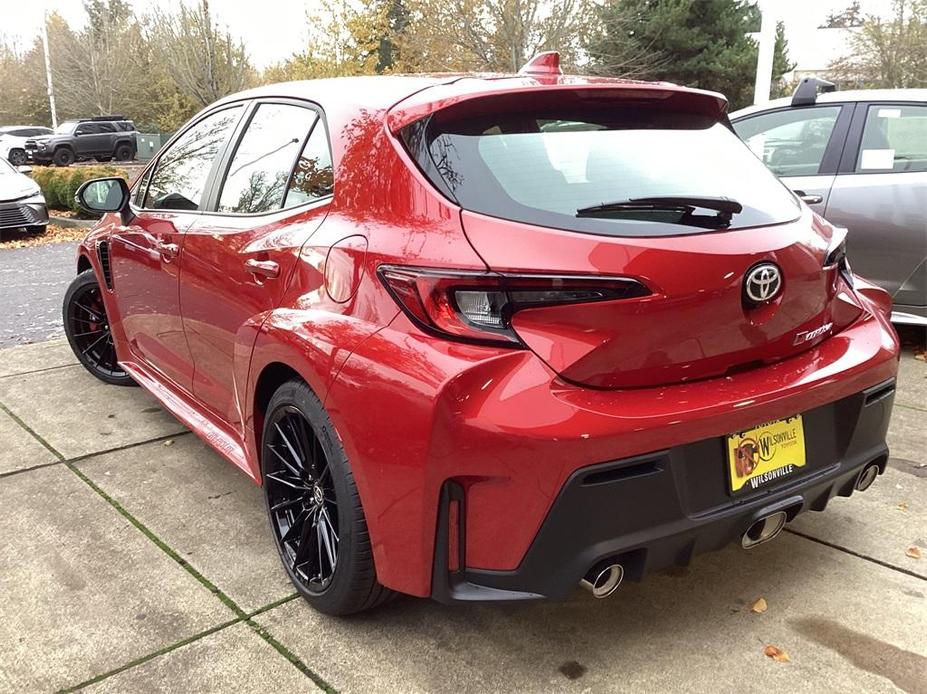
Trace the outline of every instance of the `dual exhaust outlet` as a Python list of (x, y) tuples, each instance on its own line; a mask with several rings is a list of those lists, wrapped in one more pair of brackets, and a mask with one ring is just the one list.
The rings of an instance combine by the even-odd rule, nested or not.
[[(742, 537), (742, 545), (746, 550), (773, 539), (780, 533), (788, 519), (786, 511), (779, 511), (759, 519), (751, 525)], [(870, 462), (859, 474), (854, 484), (854, 490), (861, 492), (866, 490), (873, 484), (879, 473), (879, 464)]]
[[(591, 592), (595, 598), (602, 599), (609, 597), (620, 587), (624, 577), (624, 569), (622, 565), (611, 560), (606, 560), (593, 567), (580, 582), (581, 586)], [(786, 511), (777, 511), (754, 522), (742, 537), (742, 546), (748, 549), (772, 540), (781, 532), (788, 519)], [(879, 464), (871, 463), (860, 472), (854, 484), (855, 490), (862, 492), (870, 487), (879, 474)]]

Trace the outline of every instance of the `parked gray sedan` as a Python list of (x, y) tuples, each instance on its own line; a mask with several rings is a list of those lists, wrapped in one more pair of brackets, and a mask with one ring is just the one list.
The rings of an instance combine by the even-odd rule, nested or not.
[(14, 167), (7, 160), (0, 158), (0, 230), (23, 228), (33, 233), (44, 233), (48, 223), (48, 215), (45, 199), (37, 183), (26, 174), (31, 170), (28, 166)]
[(848, 251), (853, 270), (891, 292), (894, 302), (893, 322), (927, 326), (927, 89), (835, 91), (830, 83), (812, 78), (804, 79), (792, 97), (740, 110), (729, 115), (736, 132), (784, 183), (831, 223), (849, 228)]

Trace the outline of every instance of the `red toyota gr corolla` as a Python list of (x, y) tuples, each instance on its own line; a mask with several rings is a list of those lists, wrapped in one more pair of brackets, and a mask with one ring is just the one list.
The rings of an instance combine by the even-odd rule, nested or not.
[(64, 315), (70, 344), (88, 371), (108, 383), (141, 386), (264, 489), (271, 531), (288, 575), (312, 606), (340, 615), (371, 608), (397, 592), (452, 602), (564, 598), (580, 583), (602, 598), (630, 579), (738, 541), (747, 548), (772, 538), (797, 514), (869, 486), (885, 466), (898, 351), (886, 293), (851, 273), (844, 251), (844, 230), (830, 226), (777, 181), (729, 128), (723, 96), (667, 84), (562, 76), (556, 54), (541, 54), (516, 75), (346, 78), (273, 85), (231, 96), (202, 111), (165, 146), (130, 190), (121, 179), (96, 179), (77, 192), (83, 207), (107, 213), (79, 248), (78, 273), (65, 298)]

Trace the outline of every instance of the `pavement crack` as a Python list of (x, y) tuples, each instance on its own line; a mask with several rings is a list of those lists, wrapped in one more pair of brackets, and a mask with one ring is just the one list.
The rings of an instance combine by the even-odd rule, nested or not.
[(830, 548), (853, 556), (880, 566), (909, 576), (920, 580), (927, 581), (927, 577), (914, 571), (897, 566), (890, 563), (861, 553), (843, 546), (820, 539), (799, 531), (786, 527), (784, 531)]

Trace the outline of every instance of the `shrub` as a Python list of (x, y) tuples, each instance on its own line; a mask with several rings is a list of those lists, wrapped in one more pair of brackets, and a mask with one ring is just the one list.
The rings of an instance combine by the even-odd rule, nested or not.
[(114, 166), (102, 165), (98, 166), (62, 167), (51, 167), (39, 166), (33, 167), (32, 177), (39, 185), (50, 209), (67, 210), (74, 212), (81, 212), (74, 198), (77, 189), (86, 181), (97, 178), (119, 176), (129, 181), (129, 175), (125, 170)]

